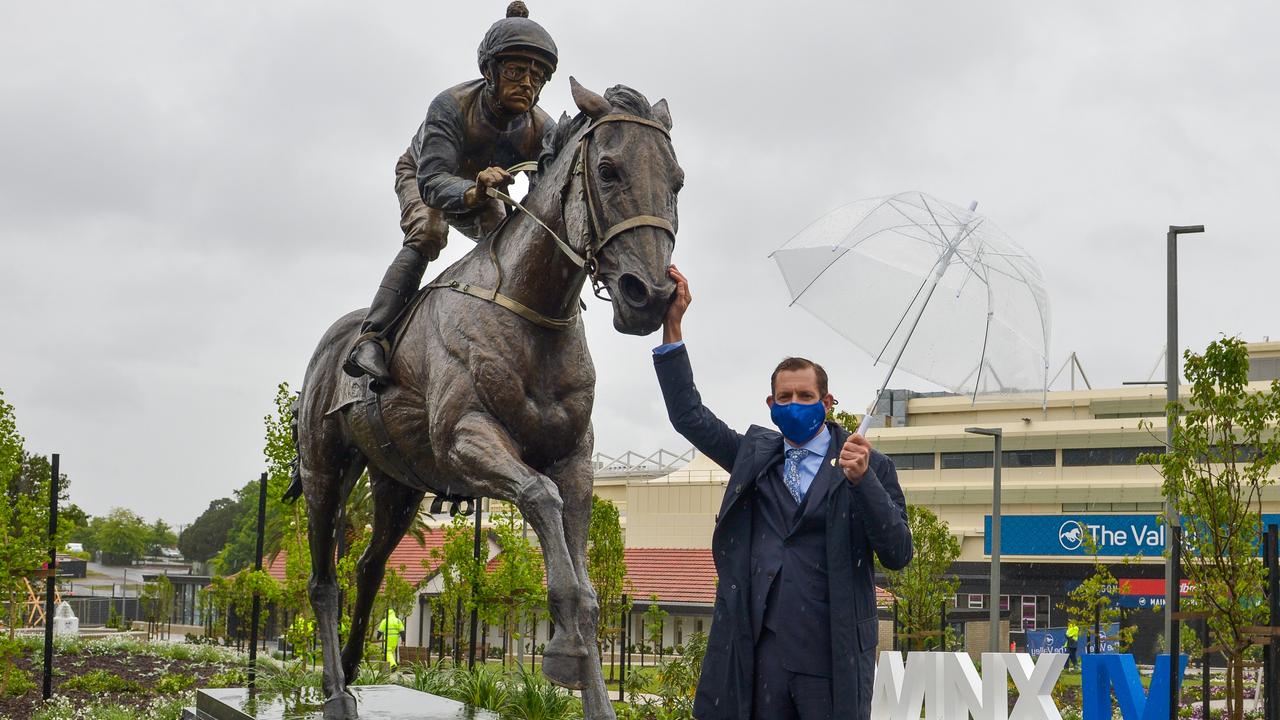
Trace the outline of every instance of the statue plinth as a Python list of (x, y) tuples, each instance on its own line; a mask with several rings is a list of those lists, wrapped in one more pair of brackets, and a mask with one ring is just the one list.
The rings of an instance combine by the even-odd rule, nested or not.
[[(195, 707), (184, 710), (183, 720), (306, 720), (322, 718), (323, 699), (316, 689), (305, 689), (298, 693), (284, 695), (260, 691), (253, 697), (247, 688), (198, 689)], [(474, 710), (459, 702), (396, 685), (372, 685), (350, 687), (357, 700), (361, 720), (478, 720), (497, 720), (499, 715), (482, 710)]]

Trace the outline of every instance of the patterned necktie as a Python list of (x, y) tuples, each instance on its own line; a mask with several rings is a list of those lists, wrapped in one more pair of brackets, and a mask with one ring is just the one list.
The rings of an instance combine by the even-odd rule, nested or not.
[(803, 448), (792, 448), (786, 450), (786, 461), (784, 471), (784, 483), (797, 503), (802, 502), (803, 494), (800, 483), (800, 462), (810, 452)]

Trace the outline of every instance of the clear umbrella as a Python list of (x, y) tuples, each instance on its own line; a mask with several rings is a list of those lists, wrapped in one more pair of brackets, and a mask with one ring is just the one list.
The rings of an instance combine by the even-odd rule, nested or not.
[(975, 400), (979, 394), (1045, 393), (1051, 312), (1042, 274), (1034, 260), (990, 220), (974, 212), (918, 192), (905, 193), (853, 202), (818, 219), (773, 253), (793, 301), (880, 362), (888, 363), (888, 373), (859, 430), (864, 431), (874, 408), (897, 367)]

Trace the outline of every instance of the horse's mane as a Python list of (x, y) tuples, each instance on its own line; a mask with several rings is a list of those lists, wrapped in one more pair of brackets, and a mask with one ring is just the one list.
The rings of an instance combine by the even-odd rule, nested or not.
[[(592, 119), (584, 113), (580, 112), (571, 119), (564, 113), (558, 122), (549, 146), (544, 147), (539, 159), (539, 177), (543, 176), (564, 149), (572, 146)], [(653, 119), (651, 105), (643, 94), (625, 85), (615, 85), (604, 92), (604, 99), (610, 103), (616, 111), (637, 116), (646, 119)]]

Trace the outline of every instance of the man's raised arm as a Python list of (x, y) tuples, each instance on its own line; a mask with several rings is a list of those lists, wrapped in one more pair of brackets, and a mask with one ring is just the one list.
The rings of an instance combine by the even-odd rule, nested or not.
[(681, 321), (691, 302), (691, 296), (686, 278), (672, 265), (668, 273), (677, 283), (676, 293), (669, 307), (663, 323), (663, 345), (654, 350), (654, 364), (670, 420), (674, 428), (696, 448), (726, 470), (731, 470), (742, 436), (728, 426), (703, 405), (694, 381), (691, 367), (682, 334)]

